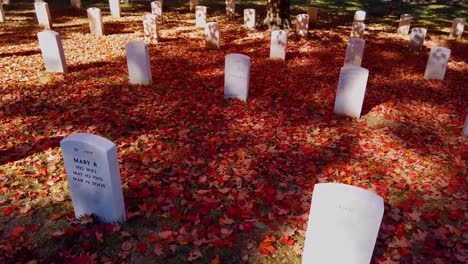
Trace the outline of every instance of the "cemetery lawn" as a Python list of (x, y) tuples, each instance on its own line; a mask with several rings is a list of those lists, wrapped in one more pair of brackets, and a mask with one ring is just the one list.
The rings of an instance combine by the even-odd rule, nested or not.
[[(260, 29), (247, 32), (242, 26), (241, 9), (255, 7), (260, 15), (265, 12), (264, 1), (243, 1), (237, 6), (235, 20), (226, 20), (223, 1), (199, 1), (208, 6), (208, 21), (219, 21), (221, 29), (221, 49), (208, 51), (204, 49), (203, 29), (195, 27), (194, 16), (188, 12), (188, 1), (167, 1), (165, 23), (160, 25), (160, 43), (149, 45), (153, 82), (150, 86), (129, 85), (125, 55), (125, 42), (143, 40), (142, 17), (150, 9), (147, 0), (122, 5), (122, 18), (110, 18), (107, 1), (82, 1), (84, 7), (97, 6), (103, 10), (105, 37), (90, 35), (86, 10), (72, 10), (58, 1), (49, 1), (54, 29), (61, 34), (69, 72), (64, 74), (46, 73), (37, 39), (38, 28), (31, 0), (4, 6), (7, 21), (0, 26), (0, 263), (300, 263), (312, 192), (315, 183), (336, 182), (349, 184), (373, 191), (385, 199), (385, 212), (371, 263), (467, 263), (466, 241), (468, 232), (467, 181), (468, 138), (461, 135), (468, 107), (468, 43), (465, 38), (456, 42), (447, 38), (453, 17), (467, 17), (468, 7), (459, 1), (433, 1), (429, 3), (401, 3), (392, 15), (384, 15), (386, 2), (370, 6), (367, 1), (316, 1), (321, 21), (311, 24), (308, 38), (300, 38), (290, 31), (285, 61), (269, 60), (270, 32)], [(93, 133), (109, 139), (117, 145), (127, 218), (125, 224), (99, 224), (91, 215), (75, 220), (59, 143), (65, 137), (76, 132)], [(364, 59), (362, 65), (370, 71), (361, 119), (336, 116), (333, 112), (337, 83), (354, 10), (367, 7)], [(241, 53), (251, 57), (249, 101), (223, 100), (224, 58), (228, 53)], [(409, 52), (407, 39), (395, 35), (399, 13), (415, 14), (412, 26), (427, 26), (428, 32), (422, 52)], [(444, 81), (424, 80), (424, 71), (431, 45), (452, 49)], [(292, 1), (292, 17), (307, 10), (308, 1)]]

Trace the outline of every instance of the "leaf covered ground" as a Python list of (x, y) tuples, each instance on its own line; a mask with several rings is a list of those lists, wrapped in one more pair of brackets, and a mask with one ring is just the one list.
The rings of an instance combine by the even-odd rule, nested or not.
[[(160, 25), (160, 43), (149, 46), (153, 80), (150, 86), (129, 85), (125, 55), (125, 42), (143, 40), (142, 19), (150, 4), (123, 5), (122, 18), (111, 18), (106, 5), (102, 4), (106, 36), (100, 37), (90, 34), (85, 12), (63, 8), (51, 9), (55, 30), (61, 34), (69, 72), (65, 74), (46, 73), (36, 35), (41, 29), (36, 24), (34, 9), (30, 2), (4, 6), (8, 20), (0, 26), (0, 263), (156, 263), (300, 263), (312, 191), (315, 183), (337, 182), (355, 185), (375, 192), (385, 199), (385, 212), (374, 252), (372, 263), (467, 263), (467, 173), (468, 139), (460, 134), (468, 107), (468, 57), (466, 40), (452, 41), (447, 39), (450, 21), (443, 27), (430, 27), (423, 51), (413, 53), (407, 49), (407, 40), (396, 35), (397, 16), (391, 16), (393, 23), (368, 23), (365, 36), (366, 47), (362, 66), (370, 71), (361, 119), (338, 117), (333, 112), (335, 94), (351, 22), (343, 17), (340, 25), (317, 23), (311, 26), (308, 38), (299, 38), (290, 30), (286, 62), (269, 60), (269, 30), (244, 30), (240, 15), (228, 21), (220, 8), (209, 11), (209, 21), (219, 21), (221, 26), (221, 50), (204, 50), (203, 29), (195, 28), (194, 15), (189, 13), (187, 4), (177, 0), (167, 11), (164, 24)], [(92, 216), (75, 220), (59, 145), (61, 139), (75, 132), (95, 133), (111, 140), (117, 145), (128, 221), (123, 225), (96, 223)], [(230, 53), (241, 53), (251, 57), (249, 101), (223, 100), (224, 56)], [(436, 45), (451, 48), (451, 56), (444, 82), (424, 80), (423, 75), (430, 47)]]

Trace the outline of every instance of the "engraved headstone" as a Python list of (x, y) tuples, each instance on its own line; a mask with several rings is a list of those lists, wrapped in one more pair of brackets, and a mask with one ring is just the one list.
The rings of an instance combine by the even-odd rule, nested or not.
[(335, 102), (334, 109), (334, 114), (344, 115), (356, 118), (360, 118), (365, 93), (366, 89), (369, 72), (367, 69), (361, 67), (355, 66), (345, 66), (341, 68)]
[(196, 27), (205, 27), (206, 25), (207, 7), (205, 6), (196, 6), (195, 11)]
[(97, 135), (84, 133), (76, 133), (65, 138), (60, 143), (69, 185), (75, 214), (77, 218), (87, 214), (95, 214), (99, 221), (108, 223), (117, 222), (123, 223), (126, 219), (124, 203), (119, 168), (116, 145), (110, 141)]
[(353, 22), (350, 36), (352, 38), (362, 38), (364, 37), (365, 29), (365, 23), (361, 22)]
[(157, 0), (152, 2), (151, 3), (151, 13), (154, 15), (156, 15), (158, 20), (162, 23), (163, 21), (163, 0)]
[(144, 35), (144, 39), (146, 43), (154, 44), (158, 43), (159, 39), (158, 29), (157, 20), (157, 16), (153, 14), (147, 14), (144, 16), (143, 23)]
[(220, 27), (218, 23), (219, 22), (210, 22), (206, 24), (205, 31), (205, 45), (206, 49), (219, 49), (220, 47)]
[(47, 3), (45, 2), (36, 2), (34, 3), (36, 15), (38, 22), (38, 24), (46, 29), (51, 29), (51, 18), (49, 8)]
[(455, 18), (453, 21), (453, 22), (449, 36), (450, 39), (461, 39), (462, 35), (464, 30), (465, 18)]
[(464, 126), (463, 131), (463, 136), (468, 136), (468, 115), (467, 113)]
[(370, 263), (372, 255), (382, 220), (384, 211), (384, 205), (383, 198), (372, 192), (350, 185), (334, 183), (322, 183), (314, 186), (302, 259), (302, 264), (319, 263), (338, 263), (357, 264)]
[(6, 18), (5, 17), (4, 8), (3, 10), (3, 5), (4, 4), (0, 3), (0, 22), (5, 22)]
[(234, 0), (226, 0), (226, 14), (228, 18), (234, 18), (235, 14), (235, 7), (236, 1)]
[(133, 41), (127, 43), (125, 47), (126, 53), (130, 84), (150, 85), (152, 83), (152, 79), (148, 46), (143, 42), (137, 41)]
[(112, 17), (116, 17), (117, 18), (121, 17), (121, 11), (120, 4), (119, 0), (109, 0), (109, 4), (111, 15)]
[(347, 43), (346, 50), (344, 65), (348, 65), (361, 66), (364, 50), (365, 44), (365, 40), (358, 38), (350, 38)]
[(104, 35), (104, 28), (103, 23), (101, 10), (98, 8), (93, 7), (87, 9), (87, 14), (89, 22), (90, 32), (90, 33), (95, 35), (102, 36)]
[(47, 72), (67, 72), (67, 67), (64, 54), (61, 38), (60, 34), (54, 31), (50, 30), (44, 30), (37, 34), (41, 51), (42, 53), (43, 59)]
[(255, 16), (256, 12), (255, 9), (244, 9), (244, 26), (247, 28), (251, 29), (255, 27)]
[(397, 32), (400, 35), (404, 35), (404, 36), (408, 35), (410, 27), (410, 25), (412, 20), (412, 16), (408, 14), (402, 14), (400, 17), (400, 19)]
[(366, 12), (361, 10), (357, 11), (356, 11), (354, 15), (354, 22), (364, 22), (364, 21), (366, 17)]
[(73, 8), (77, 9), (81, 9), (81, 0), (70, 0), (71, 6)]
[(247, 101), (248, 93), (249, 89), (250, 67), (250, 57), (242, 54), (233, 53), (226, 55), (225, 60), (225, 71), (224, 94), (224, 98), (237, 98), (243, 101)]
[(288, 35), (287, 31), (283, 30), (273, 30), (271, 33), (270, 57), (270, 58), (275, 59), (280, 59), (285, 60), (286, 52), (287, 47)]
[(309, 17), (307, 14), (301, 14), (297, 15), (296, 31), (299, 36), (306, 36), (308, 35)]
[(314, 7), (308, 7), (308, 10), (309, 22), (313, 22), (317, 21), (318, 17), (318, 8)]
[(445, 75), (446, 70), (450, 56), (451, 50), (447, 48), (441, 47), (431, 47), (431, 49), (427, 63), (424, 76), (425, 79), (432, 79), (443, 80)]
[(409, 43), (409, 48), (412, 50), (421, 50), (422, 46), (423, 46), (425, 37), (426, 37), (427, 29), (423, 28), (413, 28), (411, 31)]
[(195, 11), (195, 7), (199, 5), (199, 1), (197, 0), (190, 0), (189, 6), (190, 12), (194, 12)]

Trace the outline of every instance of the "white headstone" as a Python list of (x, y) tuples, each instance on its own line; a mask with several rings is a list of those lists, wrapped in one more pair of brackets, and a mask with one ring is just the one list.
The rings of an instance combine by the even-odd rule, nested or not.
[(426, 79), (430, 79), (443, 80), (445, 75), (446, 70), (450, 56), (451, 50), (447, 48), (441, 47), (431, 47), (431, 49), (426, 67), (424, 77)]
[(157, 16), (157, 19), (161, 22), (163, 22), (163, 0), (157, 0), (152, 2), (151, 3), (151, 12), (152, 14)]
[(6, 18), (5, 20), (5, 15), (3, 7), (3, 5), (4, 4), (0, 3), (0, 22), (5, 22)]
[(1, 3), (6, 4), (10, 4), (11, 0), (2, 0)]
[(306, 36), (308, 35), (309, 17), (307, 14), (301, 14), (297, 15), (296, 31), (299, 36)]
[(364, 22), (364, 21), (366, 17), (366, 12), (361, 10), (357, 11), (356, 11), (354, 15), (354, 22)]
[(71, 6), (73, 8), (77, 9), (81, 9), (81, 0), (70, 0)]
[(255, 13), (256, 15), (255, 9), (244, 9), (244, 26), (247, 28), (251, 29), (255, 27)]
[(450, 33), (449, 38), (454, 39), (461, 39), (463, 31), (464, 31), (465, 18), (455, 18), (453, 21), (452, 27)]
[(243, 101), (247, 101), (249, 87), (250, 67), (250, 57), (245, 55), (241, 54), (232, 53), (225, 56), (225, 71), (224, 94), (224, 98), (237, 98)]
[(51, 19), (50, 12), (48, 6), (49, 5), (45, 2), (36, 2), (34, 3), (36, 15), (37, 16), (38, 24), (46, 29), (51, 29)]
[(195, 11), (195, 7), (198, 6), (199, 3), (198, 0), (190, 0), (190, 7), (189, 5), (190, 9), (190, 12), (194, 12)]
[(313, 22), (316, 21), (317, 21), (318, 17), (318, 8), (314, 7), (308, 7), (308, 11), (309, 21)]
[(67, 72), (67, 67), (64, 54), (61, 38), (60, 34), (54, 31), (50, 30), (44, 30), (37, 34), (41, 51), (46, 69), (47, 72)]
[(382, 220), (384, 211), (384, 205), (383, 198), (372, 192), (350, 185), (334, 183), (323, 183), (314, 185), (314, 187), (302, 259), (303, 264), (319, 263), (336, 264), (361, 264), (370, 263), (372, 255)]
[(149, 85), (152, 83), (152, 79), (149, 54), (147, 44), (139, 41), (133, 41), (127, 43), (125, 47), (126, 51), (127, 62), (129, 74), (130, 83), (133, 84)]
[(468, 136), (468, 115), (467, 113), (464, 126), (463, 131), (463, 136)]
[(205, 31), (205, 45), (206, 49), (219, 49), (220, 47), (220, 27), (218, 23), (219, 22), (210, 22), (206, 24)]
[(236, 1), (234, 0), (225, 0), (226, 6), (226, 14), (228, 18), (234, 18), (235, 14), (235, 7)]
[(154, 44), (158, 43), (159, 39), (158, 29), (157, 20), (157, 16), (153, 14), (147, 14), (144, 16), (143, 23), (144, 35), (144, 39), (146, 43)]
[(111, 223), (116, 222), (125, 223), (126, 217), (119, 168), (116, 145), (110, 141), (106, 139), (96, 135), (84, 133), (76, 133), (67, 137), (60, 142), (65, 167), (75, 213), (77, 218), (86, 214), (95, 214), (99, 221)]
[(361, 22), (353, 22), (350, 36), (352, 38), (362, 38), (364, 37), (365, 29), (365, 23)]
[(101, 10), (98, 8), (93, 7), (87, 9), (87, 15), (89, 20), (90, 32), (92, 34), (94, 34), (99, 36), (103, 36), (104, 34), (104, 28), (103, 23)]
[(360, 118), (368, 78), (369, 72), (367, 69), (361, 67), (355, 66), (345, 66), (341, 68), (340, 73), (334, 108), (334, 113), (341, 115), (344, 115), (356, 118)]
[(195, 10), (196, 26), (197, 27), (205, 27), (206, 25), (207, 7), (205, 6), (196, 6)]
[(413, 28), (411, 31), (409, 43), (409, 48), (413, 50), (420, 50), (422, 47), (424, 43), (424, 40), (426, 35), (427, 29), (423, 28)]
[(121, 11), (120, 4), (119, 0), (109, 0), (109, 4), (111, 15), (112, 16), (117, 18), (121, 17)]
[(280, 59), (285, 60), (286, 52), (287, 47), (288, 35), (287, 31), (283, 30), (272, 30), (271, 35), (270, 58), (275, 59)]
[(404, 36), (408, 35), (410, 27), (411, 22), (412, 20), (412, 16), (409, 14), (402, 14), (400, 17), (400, 19), (397, 32), (400, 35), (404, 35)]
[(346, 50), (344, 65), (348, 65), (361, 66), (364, 50), (365, 44), (365, 40), (358, 38), (350, 38), (347, 43)]

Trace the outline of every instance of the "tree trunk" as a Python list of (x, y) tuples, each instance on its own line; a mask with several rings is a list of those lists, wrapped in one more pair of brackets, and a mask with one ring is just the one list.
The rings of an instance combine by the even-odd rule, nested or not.
[(279, 28), (284, 29), (291, 28), (290, 13), (290, 0), (267, 0), (267, 15), (263, 21), (263, 25), (271, 29), (277, 29)]

